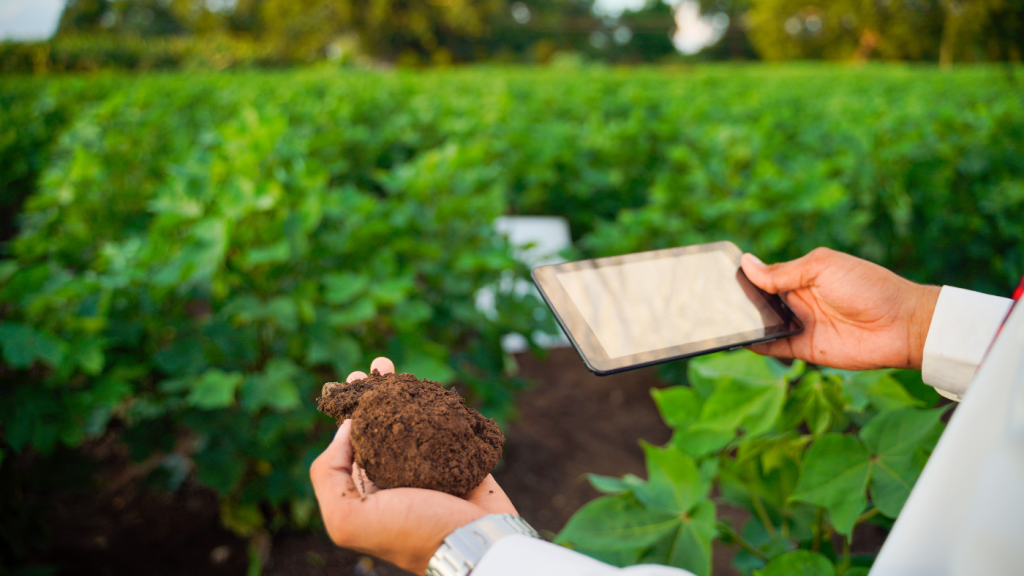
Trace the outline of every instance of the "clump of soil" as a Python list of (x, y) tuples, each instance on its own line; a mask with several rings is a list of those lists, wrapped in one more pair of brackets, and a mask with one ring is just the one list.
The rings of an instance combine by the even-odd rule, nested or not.
[(379, 489), (412, 487), (436, 490), (462, 497), (481, 483), (500, 458), (504, 437), (496, 423), (465, 405), (464, 399), (455, 391), (446, 389), (436, 382), (418, 379), (412, 374), (381, 374), (375, 369), (369, 377), (349, 383), (326, 383), (317, 401), (318, 409), (341, 423), (346, 419), (352, 418), (352, 442), (355, 461)]

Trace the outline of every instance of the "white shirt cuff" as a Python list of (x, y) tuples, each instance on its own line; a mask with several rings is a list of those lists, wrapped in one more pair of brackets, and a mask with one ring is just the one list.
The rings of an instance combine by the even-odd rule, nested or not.
[(534, 538), (520, 535), (510, 535), (501, 539), (492, 546), (473, 570), (471, 576), (685, 576), (693, 576), (689, 571), (665, 566), (643, 565), (622, 569), (614, 567), (558, 545)]
[(1012, 300), (948, 286), (941, 288), (924, 346), (922, 365), (922, 378), (925, 383), (934, 387), (944, 396), (956, 400), (966, 391), (975, 373), (1011, 306)]

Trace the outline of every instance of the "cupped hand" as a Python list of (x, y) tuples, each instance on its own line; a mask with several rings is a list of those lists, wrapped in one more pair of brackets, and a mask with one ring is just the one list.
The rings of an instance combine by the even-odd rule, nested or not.
[(751, 282), (768, 292), (780, 295), (806, 326), (800, 335), (750, 347), (754, 352), (775, 357), (800, 359), (817, 364), (841, 369), (856, 370), (884, 368), (907, 368), (920, 369), (925, 341), (940, 289), (911, 282), (880, 266), (850, 255), (819, 247), (805, 256), (789, 262), (767, 265), (751, 254), (744, 254), (741, 260), (742, 269)]
[[(510, 501), (492, 476), (488, 475), (480, 485), (462, 499), (437, 491), (414, 488), (377, 489), (354, 462), (351, 441), (351, 421), (347, 419), (339, 429), (330, 445), (311, 465), (310, 475), (328, 534), (336, 545), (380, 557), (416, 574), (424, 574), (429, 560), (447, 535), (458, 528), (488, 514), (517, 513)], [(371, 365), (371, 372), (375, 369), (383, 374), (395, 372), (394, 364), (386, 358), (377, 358)], [(364, 372), (354, 372), (347, 377), (347, 382), (367, 377)]]

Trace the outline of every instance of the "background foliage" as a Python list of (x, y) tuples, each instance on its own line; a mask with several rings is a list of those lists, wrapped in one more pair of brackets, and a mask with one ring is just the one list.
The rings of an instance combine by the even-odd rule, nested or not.
[[(3, 492), (1, 553), (3, 564), (25, 557), (37, 541), (28, 530), (47, 482), (82, 477), (65, 466), (70, 450), (105, 434), (119, 434), (137, 459), (155, 463), (151, 481), (171, 489), (191, 476), (221, 493), (223, 522), (242, 534), (315, 520), (306, 471), (330, 426), (312, 407), (319, 385), (386, 353), (404, 370), (454, 384), (492, 416), (508, 416), (519, 381), (498, 343), (502, 334), (552, 327), (536, 301), (501, 290), (494, 315), (474, 307), (476, 290), (526, 276), (490, 223), (502, 214), (555, 214), (570, 219), (579, 256), (596, 256), (728, 238), (769, 261), (795, 257), (821, 244), (862, 255), (915, 279), (1003, 293), (1024, 270), (1024, 113), (1014, 75), (993, 67), (940, 71), (901, 67), (828, 68), (808, 65), (625, 70), (564, 64), (540, 70), (490, 68), (414, 73), (340, 71), (334, 67), (288, 72), (0, 79), (0, 200), (19, 214), (17, 236), (9, 221), (0, 272), (0, 488)], [(876, 487), (883, 477), (872, 457), (897, 458), (899, 479), (914, 476), (931, 432), (890, 455), (873, 431), (893, 418), (928, 418), (929, 399), (875, 374), (882, 392), (847, 375), (725, 357), (690, 369), (690, 387), (657, 398), (676, 435), (704, 435), (700, 453), (648, 447), (649, 481), (599, 481), (624, 492), (606, 505), (656, 518), (667, 505), (693, 514), (686, 545), (700, 553), (715, 534), (729, 534), (715, 520), (710, 485), (731, 501), (756, 508), (751, 490), (765, 502), (760, 529), (734, 528), (756, 552), (746, 566), (816, 540), (829, 562), (855, 562), (824, 545), (829, 529), (846, 535), (862, 511), (844, 508), (813, 481), (821, 452), (845, 454), (880, 517), (896, 516), (900, 493)], [(622, 553), (667, 559), (663, 530)]]

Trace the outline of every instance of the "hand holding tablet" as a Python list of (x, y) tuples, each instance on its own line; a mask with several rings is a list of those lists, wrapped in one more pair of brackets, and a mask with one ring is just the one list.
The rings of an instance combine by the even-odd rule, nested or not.
[(804, 326), (781, 299), (754, 286), (740, 269), (741, 250), (731, 242), (714, 243), (542, 266), (533, 270), (533, 279), (561, 326), (589, 369), (600, 376), (682, 358), (766, 342), (800, 333)]

